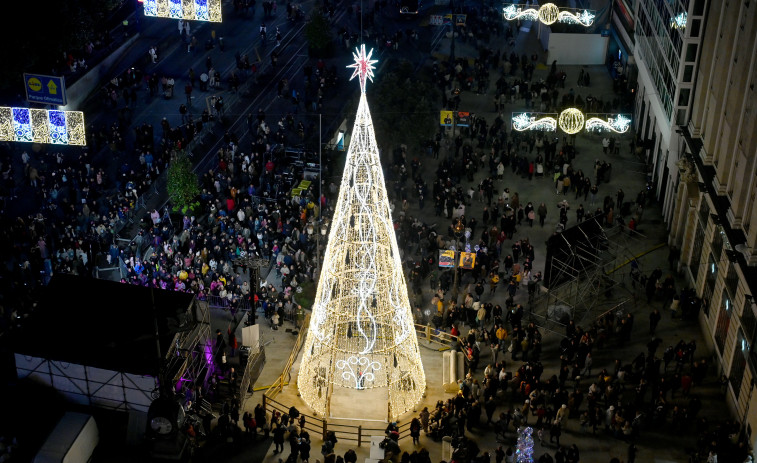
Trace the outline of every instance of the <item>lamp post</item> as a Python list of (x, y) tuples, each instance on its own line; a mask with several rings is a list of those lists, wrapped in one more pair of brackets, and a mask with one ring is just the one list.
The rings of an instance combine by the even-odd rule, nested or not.
[(456, 19), (454, 9), (454, 0), (450, 0), (451, 19), (452, 39), (450, 51), (450, 59), (454, 67), (455, 55), (455, 27)]
[(465, 228), (462, 223), (462, 219), (463, 218), (459, 217), (453, 229), (456, 240), (455, 260), (453, 268), (455, 273), (454, 275), (452, 299), (457, 304), (459, 293), (459, 282), (460, 278), (459, 259), (461, 255), (460, 252), (460, 239), (463, 235)]

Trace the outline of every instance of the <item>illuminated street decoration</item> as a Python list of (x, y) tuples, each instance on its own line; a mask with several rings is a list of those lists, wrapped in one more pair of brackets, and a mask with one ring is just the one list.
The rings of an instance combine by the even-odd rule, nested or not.
[(670, 19), (670, 24), (671, 28), (684, 30), (686, 27), (688, 17), (687, 16), (687, 12), (682, 12), (675, 16)]
[(521, 131), (555, 131), (557, 126), (557, 121), (555, 117), (548, 116), (537, 119), (532, 114), (534, 113), (519, 113), (512, 118), (512, 126), (514, 130)]
[(552, 3), (546, 3), (538, 9), (532, 8), (523, 8), (515, 4), (507, 4), (503, 9), (504, 18), (509, 21), (516, 20), (534, 21), (538, 20), (546, 25), (550, 25), (556, 22), (572, 24), (579, 24), (587, 27), (593, 24), (596, 16), (593, 11), (568, 8), (561, 9)]
[(530, 21), (537, 20), (539, 16), (538, 14), (538, 10), (531, 8), (523, 9), (514, 4), (510, 4), (505, 6), (503, 10), (504, 16), (506, 20), (523, 20)]
[(82, 112), (23, 108), (0, 107), (0, 141), (23, 142), (29, 142), (45, 144), (74, 145), (86, 145), (84, 117)]
[(512, 121), (512, 128), (517, 131), (555, 131), (557, 127), (569, 134), (576, 134), (584, 128), (590, 132), (612, 131), (618, 133), (624, 133), (629, 130), (631, 123), (630, 117), (622, 114), (615, 115), (611, 114), (584, 114), (576, 108), (568, 108), (558, 115), (553, 113), (513, 113)]
[(558, 120), (559, 127), (567, 134), (575, 134), (583, 129), (585, 119), (583, 113), (579, 110), (575, 108), (568, 108), (560, 113)]
[(594, 23), (595, 15), (587, 10), (583, 10), (582, 12), (576, 13), (566, 10), (561, 10), (558, 16), (558, 22), (572, 24), (578, 24), (582, 25), (586, 27), (590, 26)]
[(631, 123), (631, 119), (625, 115), (621, 114), (614, 117), (608, 117), (606, 121), (598, 117), (591, 117), (586, 120), (585, 125), (586, 130), (595, 132), (610, 131), (618, 133), (624, 133), (629, 130)]
[(222, 22), (221, 0), (143, 0), (145, 16), (161, 17), (175, 19), (194, 20), (216, 22)]
[(354, 55), (355, 63), (349, 66), (355, 70), (352, 76), (360, 79), (361, 94), (326, 250), (298, 375), (298, 387), (301, 396), (312, 409), (323, 416), (329, 413), (331, 388), (367, 389), (386, 388), (392, 419), (398, 417), (416, 405), (425, 391), (426, 383), (397, 244), (374, 131), (365, 92), (366, 81), (372, 79), (374, 61), (362, 45)]

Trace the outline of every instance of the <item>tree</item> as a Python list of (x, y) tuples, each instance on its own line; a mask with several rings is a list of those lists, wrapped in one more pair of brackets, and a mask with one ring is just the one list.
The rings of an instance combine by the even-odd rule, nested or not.
[(326, 57), (332, 49), (332, 32), (327, 18), (319, 8), (313, 11), (305, 28), (305, 35), (308, 43), (311, 56), (318, 57)]
[(174, 205), (174, 210), (184, 213), (200, 204), (194, 201), (200, 192), (197, 175), (193, 171), (191, 161), (183, 151), (175, 155), (169, 166), (167, 174), (167, 189), (170, 199)]
[(373, 91), (374, 123), (379, 134), (386, 135), (391, 134), (394, 139), (409, 146), (411, 150), (420, 149), (424, 142), (431, 138), (438, 127), (440, 93), (437, 87), (433, 84), (434, 80), (427, 66), (416, 70), (411, 61), (401, 60), (397, 62), (393, 61), (385, 66), (386, 71), (379, 76), (375, 90)]

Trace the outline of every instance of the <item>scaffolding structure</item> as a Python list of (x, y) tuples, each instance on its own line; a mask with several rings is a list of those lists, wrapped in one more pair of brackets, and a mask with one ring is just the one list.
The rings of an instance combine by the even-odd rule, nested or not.
[(182, 330), (176, 333), (172, 343), (165, 356), (164, 370), (168, 379), (178, 388), (182, 387), (183, 383), (201, 385), (205, 386), (214, 369), (213, 359), (214, 355), (212, 342), (209, 310), (207, 304), (195, 298), (187, 309), (181, 322)]
[[(541, 292), (533, 298), (529, 308), (533, 321), (547, 328), (555, 329), (571, 320), (578, 324), (595, 319), (602, 314), (622, 309), (625, 304), (636, 300), (639, 286), (632, 278), (631, 269), (636, 268), (641, 271), (640, 264), (629, 266), (642, 250), (642, 240), (644, 236), (619, 224), (609, 228), (603, 228), (596, 218), (588, 218), (595, 223), (593, 227), (576, 228), (581, 239), (571, 239), (569, 234), (558, 234), (552, 239), (561, 240), (560, 246), (563, 252), (554, 254), (547, 263), (551, 284), (541, 288)], [(587, 235), (587, 229), (596, 230), (593, 234)]]

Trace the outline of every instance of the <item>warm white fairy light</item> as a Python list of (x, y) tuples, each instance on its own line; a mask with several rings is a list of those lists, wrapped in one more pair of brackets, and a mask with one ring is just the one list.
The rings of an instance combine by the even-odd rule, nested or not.
[(540, 6), (538, 10), (533, 8), (523, 8), (516, 4), (507, 4), (503, 8), (503, 13), (505, 20), (511, 21), (515, 20), (528, 21), (539, 21), (547, 25), (553, 24), (556, 22), (572, 24), (579, 24), (587, 27), (592, 25), (596, 16), (593, 10), (566, 8), (561, 9), (552, 3), (546, 3)]
[(503, 11), (505, 19), (510, 21), (513, 20), (529, 20), (531, 21), (539, 19), (539, 11), (535, 9), (531, 8), (523, 9), (514, 4), (509, 4), (508, 6), (504, 7)]
[(584, 11), (578, 13), (574, 13), (568, 10), (563, 10), (559, 12), (557, 21), (562, 23), (575, 24), (579, 24), (587, 27), (592, 25), (594, 23), (595, 15), (587, 10), (582, 10)]
[(623, 114), (620, 114), (614, 117), (608, 117), (606, 121), (597, 117), (592, 117), (586, 120), (585, 127), (587, 131), (593, 131), (597, 132), (606, 131), (610, 131), (618, 133), (624, 133), (628, 131), (631, 123), (631, 119)]
[(575, 108), (568, 108), (561, 112), (558, 118), (558, 124), (561, 129), (568, 134), (575, 134), (583, 129), (585, 119), (583, 113), (579, 110)]
[(398, 249), (376, 141), (365, 92), (365, 81), (372, 78), (374, 61), (362, 46), (354, 56), (353, 77), (360, 77), (361, 94), (329, 237), (298, 377), (298, 386), (301, 396), (313, 410), (322, 415), (329, 414), (329, 386), (356, 389), (386, 388), (392, 417), (396, 418), (412, 408), (422, 397), (426, 384)]
[(512, 127), (517, 131), (556, 131), (557, 122), (555, 118), (548, 116), (537, 119), (528, 113), (520, 113), (512, 117)]

